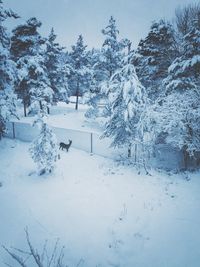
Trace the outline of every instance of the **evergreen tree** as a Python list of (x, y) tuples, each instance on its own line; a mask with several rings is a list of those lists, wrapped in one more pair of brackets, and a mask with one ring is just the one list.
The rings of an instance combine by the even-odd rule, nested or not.
[(45, 66), (44, 57), (41, 55), (36, 55), (34, 56), (25, 56), (18, 60), (17, 67), (18, 65), (18, 77), (20, 82), (26, 82), (26, 89), (28, 92), (29, 97), (30, 101), (30, 109), (33, 111), (39, 112), (39, 110), (47, 109), (48, 111), (52, 102), (53, 96), (53, 90), (51, 89), (47, 75), (47, 72)]
[(161, 94), (163, 94), (162, 81), (167, 75), (168, 68), (174, 59), (177, 52), (175, 38), (173, 29), (171, 25), (163, 20), (153, 23), (147, 36), (144, 40), (141, 40), (139, 44), (133, 61), (139, 78), (143, 85), (147, 88), (147, 92), (150, 98), (154, 100)]
[(45, 60), (46, 70), (47, 68), (48, 77), (50, 82), (50, 86), (54, 92), (53, 98), (54, 102), (61, 101), (69, 102), (68, 101), (69, 94), (68, 83), (69, 69), (65, 61), (63, 60), (64, 48), (59, 46), (59, 44), (55, 42), (56, 38), (53, 28), (52, 28), (51, 32), (46, 42)]
[(102, 115), (102, 104), (106, 103), (107, 95), (103, 92), (102, 88), (102, 84), (107, 78), (106, 72), (105, 71), (102, 67), (102, 50), (92, 49), (93, 50), (88, 52), (88, 57), (90, 66), (91, 78), (90, 82), (89, 91), (85, 94), (85, 98), (86, 102), (90, 107), (86, 113), (86, 117), (91, 117), (95, 118)]
[(145, 119), (147, 127), (151, 130), (148, 130), (153, 134), (152, 139), (156, 143), (160, 138), (164, 142), (170, 144), (174, 147), (182, 150), (184, 155), (185, 165), (187, 169), (188, 158), (197, 155), (200, 151), (200, 109), (199, 105), (200, 101), (200, 55), (200, 30), (197, 22), (196, 26), (191, 28), (190, 32), (185, 35), (183, 45), (182, 54), (176, 58), (169, 68), (168, 73), (168, 77), (164, 80), (163, 84), (166, 88), (165, 95), (157, 100), (148, 112)]
[(13, 11), (9, 10), (5, 10), (3, 6), (3, 2), (0, 0), (0, 139), (4, 131), (6, 126), (6, 122), (10, 119), (10, 116), (16, 116), (16, 107), (17, 99), (15, 94), (14, 93), (14, 83), (16, 76), (16, 68), (14, 63), (10, 58), (10, 51), (9, 53), (10, 45), (10, 40), (6, 29), (3, 25), (3, 24), (6, 19), (11, 17), (16, 18), (18, 17)]
[(45, 173), (50, 173), (54, 170), (56, 162), (58, 158), (57, 140), (55, 135), (51, 129), (47, 124), (44, 119), (45, 118), (41, 118), (40, 121), (41, 125), (39, 126), (41, 127), (39, 136), (35, 139), (31, 145), (30, 150), (31, 156), (34, 161), (38, 166), (38, 173), (41, 175)]
[(28, 55), (34, 55), (36, 51), (38, 51), (41, 45), (45, 43), (45, 39), (42, 37), (38, 31), (38, 30), (41, 26), (43, 24), (34, 17), (32, 17), (24, 24), (18, 26), (12, 31), (11, 44), (11, 54), (14, 60), (15, 61), (16, 61), (22, 57)]
[(108, 80), (114, 74), (116, 70), (120, 68), (122, 66), (123, 52), (122, 54), (123, 49), (127, 46), (127, 40), (118, 40), (119, 31), (117, 28), (115, 19), (111, 16), (111, 17), (107, 26), (102, 31), (102, 32), (105, 37), (102, 48), (102, 52), (104, 59), (102, 62), (102, 67), (106, 73)]
[(90, 81), (90, 72), (89, 65), (88, 54), (86, 51), (86, 47), (87, 47), (84, 43), (82, 35), (80, 35), (75, 45), (72, 46), (72, 50), (70, 54), (69, 53), (70, 58), (70, 62), (71, 70), (69, 82), (70, 84), (71, 92), (75, 87), (75, 91), (76, 101), (75, 108), (77, 111), (78, 107), (78, 102), (79, 96), (82, 96), (88, 89)]
[(167, 92), (178, 90), (180, 91), (190, 89), (195, 89), (199, 90), (200, 86), (200, 12), (199, 17), (196, 21), (196, 24), (191, 28), (190, 32), (185, 35), (182, 45), (183, 49), (181, 55), (176, 58), (169, 68), (168, 76), (163, 83), (166, 85)]
[(33, 86), (34, 80), (38, 80), (37, 76), (41, 76), (41, 73), (46, 73), (44, 62), (44, 54), (41, 46), (45, 43), (45, 39), (38, 33), (38, 29), (42, 24), (35, 18), (30, 18), (25, 24), (17, 26), (13, 31), (13, 34), (11, 38), (11, 54), (17, 65), (17, 68), (19, 72), (19, 78), (16, 84), (16, 91), (21, 99), (22, 98), (24, 106), (24, 113), (26, 117), (26, 109), (31, 103), (31, 92), (36, 84)]
[(33, 96), (32, 104), (36, 110), (37, 114), (34, 121), (33, 126), (35, 125), (39, 127), (40, 133), (32, 143), (29, 150), (32, 158), (38, 167), (38, 171), (39, 175), (46, 173), (51, 173), (54, 169), (56, 165), (56, 161), (58, 160), (58, 150), (57, 139), (51, 128), (47, 125), (49, 99), (46, 97), (52, 97), (51, 90), (52, 89), (46, 88), (44, 91), (45, 85), (43, 81), (44, 77), (44, 73), (39, 73), (42, 80), (38, 77), (36, 85), (33, 89), (32, 98)]
[(109, 137), (113, 137), (112, 146), (116, 147), (121, 147), (125, 146), (128, 147), (128, 156), (130, 157), (131, 153), (130, 149), (132, 143), (136, 141), (141, 140), (142, 136), (139, 127), (141, 115), (145, 108), (147, 100), (145, 88), (141, 84), (139, 81), (136, 73), (133, 64), (126, 60), (125, 65), (112, 76), (109, 84), (109, 88), (112, 93), (112, 99), (110, 99), (111, 105), (111, 115), (106, 125), (104, 136)]
[(101, 84), (101, 93), (104, 98), (105, 102), (106, 102), (103, 114), (105, 117), (109, 117), (111, 114), (111, 107), (109, 101), (108, 102), (110, 92), (108, 84), (110, 79), (115, 72), (120, 69), (123, 65), (122, 61), (125, 54), (125, 53), (124, 49), (128, 47), (130, 42), (126, 39), (118, 40), (119, 38), (119, 31), (117, 28), (115, 19), (111, 16), (111, 17), (107, 26), (102, 31), (102, 32), (105, 37), (102, 48), (102, 55), (100, 65), (101, 70), (105, 73), (104, 74), (105, 79)]

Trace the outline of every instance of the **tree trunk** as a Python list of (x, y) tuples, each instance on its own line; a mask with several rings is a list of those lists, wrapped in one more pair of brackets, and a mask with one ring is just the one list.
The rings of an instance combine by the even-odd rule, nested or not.
[(76, 101), (75, 110), (78, 110), (78, 100), (79, 96), (77, 92), (76, 97)]
[(184, 166), (187, 171), (188, 168), (188, 153), (185, 147), (183, 152), (184, 160)]
[(24, 98), (23, 100), (24, 112), (24, 116), (27, 117), (26, 106), (26, 102)]
[(50, 109), (51, 108), (47, 107), (47, 112), (48, 116), (50, 113)]
[(39, 101), (40, 109), (41, 110), (43, 110), (42, 103), (42, 101)]
[(128, 45), (128, 65), (130, 62), (130, 57), (129, 57), (131, 50), (131, 44), (133, 43), (129, 42)]
[(79, 79), (77, 82), (76, 98), (76, 101), (75, 110), (78, 110), (78, 106), (79, 92)]
[(128, 158), (131, 158), (131, 144), (129, 144), (128, 149)]

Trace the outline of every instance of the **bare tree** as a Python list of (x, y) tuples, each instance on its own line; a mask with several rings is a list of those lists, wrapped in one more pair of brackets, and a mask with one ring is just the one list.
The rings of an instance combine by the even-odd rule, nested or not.
[(182, 7), (177, 8), (175, 12), (175, 22), (178, 32), (182, 35), (183, 35), (187, 34), (190, 30), (193, 25), (194, 27), (194, 23), (197, 23), (200, 28), (200, 3), (188, 4), (187, 6), (180, 8)]
[[(35, 265), (33, 266), (40, 267), (67, 267), (67, 265), (63, 263), (64, 255), (64, 247), (59, 247), (59, 242), (58, 238), (51, 253), (49, 254), (47, 250), (47, 241), (45, 241), (43, 248), (41, 253), (38, 252), (33, 246), (30, 240), (29, 233), (27, 229), (25, 229), (26, 239), (28, 247), (28, 251), (26, 251), (19, 249), (15, 248), (11, 248), (9, 249), (4, 246), (3, 247), (5, 251), (9, 254), (14, 261), (18, 263), (19, 266), (24, 267), (29, 267), (30, 262)], [(12, 266), (6, 263), (5, 263), (8, 267), (14, 267)]]

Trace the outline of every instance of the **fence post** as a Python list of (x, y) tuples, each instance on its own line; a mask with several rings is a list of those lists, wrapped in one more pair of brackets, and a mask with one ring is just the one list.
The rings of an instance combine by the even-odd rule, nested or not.
[(93, 133), (91, 133), (90, 136), (90, 155), (93, 155)]
[(12, 126), (13, 138), (14, 140), (16, 137), (15, 130), (15, 126), (14, 122), (12, 122)]
[(137, 144), (135, 142), (135, 164), (137, 161)]

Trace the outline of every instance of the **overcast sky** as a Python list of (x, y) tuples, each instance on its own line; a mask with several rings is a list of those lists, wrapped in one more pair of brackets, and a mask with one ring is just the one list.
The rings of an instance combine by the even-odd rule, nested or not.
[(173, 17), (175, 8), (179, 6), (191, 3), (191, 0), (4, 0), (5, 6), (11, 8), (23, 18), (14, 22), (9, 21), (9, 28), (11, 28), (33, 16), (37, 17), (43, 24), (40, 32), (46, 36), (49, 34), (51, 27), (54, 27), (55, 31), (58, 36), (58, 41), (64, 46), (68, 48), (75, 42), (79, 34), (83, 34), (86, 44), (90, 47), (100, 47), (103, 41), (101, 31), (107, 24), (110, 16), (113, 15), (116, 20), (120, 33), (120, 38), (127, 38), (131, 40), (134, 47), (136, 47), (140, 39), (144, 37), (148, 31), (152, 21), (161, 18), (170, 19)]

